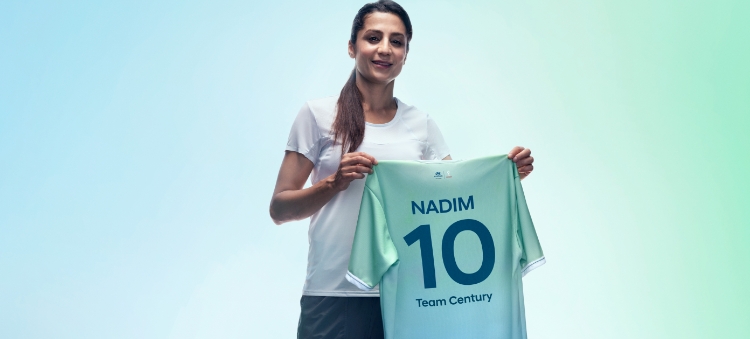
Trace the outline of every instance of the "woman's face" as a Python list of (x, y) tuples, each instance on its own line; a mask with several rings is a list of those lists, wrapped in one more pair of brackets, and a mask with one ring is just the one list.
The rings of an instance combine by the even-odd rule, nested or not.
[(407, 57), (406, 44), (406, 30), (405, 26), (399, 17), (390, 13), (374, 12), (366, 15), (363, 28), (358, 33), (355, 45), (349, 44), (349, 56), (355, 59), (355, 66), (358, 72), (366, 81), (386, 84), (392, 82), (400, 73)]

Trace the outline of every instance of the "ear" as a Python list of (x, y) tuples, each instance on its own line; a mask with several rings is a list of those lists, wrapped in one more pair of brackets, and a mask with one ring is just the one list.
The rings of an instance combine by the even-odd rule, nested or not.
[(355, 58), (355, 48), (351, 41), (348, 41), (348, 53), (350, 57), (351, 58)]

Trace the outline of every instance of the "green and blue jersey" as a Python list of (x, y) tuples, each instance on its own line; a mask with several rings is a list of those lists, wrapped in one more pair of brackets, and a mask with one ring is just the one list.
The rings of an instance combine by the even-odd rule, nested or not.
[(526, 337), (522, 282), (522, 276), (546, 262), (527, 207), (515, 164), (506, 155), (459, 161), (380, 161), (366, 180), (347, 275), (348, 280), (365, 291), (380, 285), (381, 302), (386, 338), (489, 338), (520, 339)]

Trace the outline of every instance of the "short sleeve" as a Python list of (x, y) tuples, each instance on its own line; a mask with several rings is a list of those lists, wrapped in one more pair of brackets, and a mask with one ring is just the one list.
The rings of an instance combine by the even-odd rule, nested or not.
[(323, 141), (323, 137), (314, 115), (307, 102), (300, 110), (292, 126), (289, 136), (286, 148), (287, 151), (293, 151), (302, 154), (314, 164), (318, 163)]
[(542, 265), (546, 262), (543, 252), (534, 227), (526, 202), (522, 186), (514, 164), (510, 163), (513, 167), (515, 187), (516, 209), (516, 217), (514, 218), (519, 245), (522, 250), (521, 258), (519, 264), (521, 268), (523, 276)]
[[(378, 284), (385, 273), (398, 259), (397, 252), (389, 233), (383, 207), (375, 193), (369, 187), (365, 186), (363, 195), (348, 268), (346, 276), (347, 280), (362, 290), (371, 290)], [(370, 174), (369, 179), (375, 174)]]
[(430, 152), (428, 160), (441, 160), (450, 155), (450, 151), (446, 143), (440, 130), (435, 122), (432, 118), (428, 116), (427, 119), (427, 142), (429, 146)]

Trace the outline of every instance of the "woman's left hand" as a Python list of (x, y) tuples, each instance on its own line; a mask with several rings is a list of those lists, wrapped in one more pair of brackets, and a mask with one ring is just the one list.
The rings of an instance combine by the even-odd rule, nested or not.
[(523, 179), (529, 175), (533, 170), (533, 164), (534, 160), (531, 154), (531, 150), (520, 146), (516, 146), (508, 153), (508, 157), (516, 164), (520, 179)]

